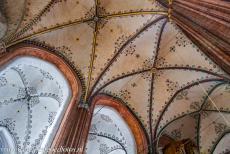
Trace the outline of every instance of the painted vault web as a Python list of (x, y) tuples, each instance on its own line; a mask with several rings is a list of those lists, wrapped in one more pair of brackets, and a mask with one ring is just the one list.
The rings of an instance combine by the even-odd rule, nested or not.
[[(175, 24), (173, 21), (169, 22), (167, 18), (167, 10), (155, 1), (148, 0), (44, 0), (29, 0), (24, 3), (24, 15), (22, 20), (18, 21), (18, 26), (15, 33), (8, 34), (1, 40), (8, 46), (15, 44), (22, 41), (40, 46), (46, 47), (51, 50), (57, 52), (61, 55), (78, 70), (82, 80), (83, 90), (84, 94), (82, 98), (84, 103), (89, 102), (94, 95), (101, 93), (120, 98), (136, 115), (141, 122), (147, 132), (151, 147), (157, 148), (157, 141), (161, 135), (166, 134), (175, 139), (190, 138), (199, 146), (200, 152), (206, 152), (210, 153), (214, 150), (219, 153), (230, 149), (229, 145), (226, 144), (228, 139), (229, 125), (225, 119), (229, 119), (229, 114), (230, 110), (228, 101), (229, 99), (229, 76), (224, 72), (205, 55), (196, 45), (191, 42)], [(10, 7), (6, 7), (7, 12), (12, 11)], [(25, 2), (21, 0), (13, 3), (20, 3)], [(226, 147), (226, 149), (218, 147), (220, 146)], [(18, 14), (15, 11), (12, 15)], [(206, 134), (211, 131), (212, 133)]]
[(136, 145), (134, 137), (131, 131), (128, 126), (124, 120), (119, 114), (117, 111), (110, 107), (100, 106), (102, 105), (97, 105), (95, 108), (91, 125), (91, 130), (90, 128), (88, 140), (86, 147), (86, 153), (109, 153), (113, 154), (117, 153), (124, 154), (133, 153), (137, 153)]
[[(69, 89), (68, 84), (63, 75), (51, 64), (39, 59), (32, 57), (18, 57), (4, 66), (1, 66), (0, 73), (0, 128), (3, 127), (10, 133), (11, 137), (6, 137), (10, 135), (1, 134), (3, 139), (5, 139), (4, 143), (12, 143), (1, 149), (1, 153), (17, 153), (21, 154), (28, 153), (37, 153), (39, 149), (43, 149), (47, 148), (51, 145), (54, 135), (55, 135), (61, 121), (63, 113), (68, 105), (71, 92)], [(7, 151), (7, 147), (16, 147)]]

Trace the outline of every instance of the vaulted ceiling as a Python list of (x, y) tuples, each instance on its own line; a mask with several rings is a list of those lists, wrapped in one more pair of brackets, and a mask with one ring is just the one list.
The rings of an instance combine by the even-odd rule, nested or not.
[(230, 140), (227, 134), (230, 130), (230, 125), (228, 121), (230, 114), (230, 106), (228, 102), (230, 95), (229, 75), (224, 72), (201, 51), (180, 29), (174, 22), (168, 20), (168, 10), (153, 0), (42, 0), (21, 0), (17, 1), (9, 0), (4, 0), (1, 4), (3, 8), (0, 13), (7, 19), (2, 24), (6, 24), (8, 28), (0, 34), (6, 34), (1, 38), (1, 43), (8, 47), (23, 41), (26, 43), (44, 47), (58, 54), (78, 70), (78, 74), (81, 79), (83, 88), (82, 103), (90, 103), (91, 98), (96, 95), (103, 93), (121, 99), (135, 114), (141, 122), (147, 133), (151, 145), (157, 146), (156, 142), (162, 134), (166, 134), (175, 139), (191, 138), (199, 147), (200, 152), (210, 152), (216, 150), (218, 154), (227, 149), (217, 147), (220, 144), (230, 150), (230, 148), (224, 140)]
[[(5, 128), (10, 133), (3, 143), (11, 143), (8, 145), (1, 144), (1, 148), (11, 148), (11, 153), (33, 153), (40, 148), (44, 148), (51, 145), (53, 139), (51, 139), (60, 123), (62, 113), (66, 108), (72, 94), (68, 84), (63, 75), (51, 64), (42, 60), (28, 56), (29, 57), (23, 57), (17, 58), (6, 65), (4, 67), (0, 72), (0, 110), (1, 114), (0, 119), (0, 129)], [(9, 138), (13, 138), (13, 142), (9, 142)], [(0, 138), (3, 139), (5, 135), (3, 134)], [(6, 151), (1, 150), (1, 154)]]
[(112, 108), (98, 105), (95, 109), (94, 112), (90, 130), (87, 144), (86, 149), (86, 153), (90, 154), (91, 153), (117, 153), (121, 154), (126, 153), (137, 153), (137, 144), (136, 146), (134, 137), (127, 124), (118, 112)]

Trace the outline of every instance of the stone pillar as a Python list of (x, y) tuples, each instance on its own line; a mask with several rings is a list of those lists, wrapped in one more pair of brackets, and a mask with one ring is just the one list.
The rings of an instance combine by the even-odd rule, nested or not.
[[(64, 152), (67, 153), (72, 153), (83, 154), (87, 140), (88, 133), (91, 116), (89, 111), (87, 108), (76, 106), (77, 107), (69, 112), (71, 112), (69, 115), (68, 122), (67, 120), (64, 127), (66, 128), (62, 128), (63, 131), (57, 136), (59, 137), (55, 139), (51, 148), (51, 149), (60, 150), (69, 150)], [(71, 151), (74, 150), (76, 151)]]
[(167, 0), (157, 0), (164, 6), (172, 9), (171, 20), (176, 23), (193, 42), (207, 55), (216, 63), (223, 69), (230, 74), (230, 3), (226, 1), (204, 0), (173, 0), (171, 6)]

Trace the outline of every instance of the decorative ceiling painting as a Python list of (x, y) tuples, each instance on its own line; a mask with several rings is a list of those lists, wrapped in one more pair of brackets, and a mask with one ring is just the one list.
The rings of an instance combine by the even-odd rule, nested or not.
[(118, 153), (122, 154), (129, 153), (136, 153), (136, 149), (135, 140), (132, 133), (126, 123), (119, 114), (119, 113), (112, 108), (103, 106), (96, 106), (95, 108), (90, 130), (89, 135), (89, 140), (86, 147), (86, 153)]
[(19, 57), (14, 60), (2, 68), (0, 74), (0, 111), (1, 115), (0, 120), (0, 126), (6, 128), (10, 133), (18, 150), (14, 153), (35, 153), (37, 148), (45, 148), (49, 147), (52, 141), (59, 124), (64, 111), (69, 102), (69, 100), (71, 93), (67, 82), (61, 73), (52, 65), (42, 60), (31, 57)]
[[(21, 0), (14, 1), (9, 0), (2, 0), (0, 4), (0, 36), (1, 54), (9, 52), (7, 49), (20, 43), (25, 45), (41, 47), (63, 58), (76, 72), (81, 81), (82, 90), (81, 103), (86, 107), (91, 105), (94, 98), (98, 95), (105, 95), (119, 100), (130, 109), (141, 124), (148, 140), (148, 153), (157, 153), (159, 148), (158, 143), (161, 137), (166, 135), (174, 141), (189, 139), (195, 144), (199, 153), (209, 153), (220, 154), (230, 152), (230, 139), (229, 135), (230, 129), (230, 79), (229, 74), (224, 71), (205, 54), (180, 28), (173, 20), (169, 20), (169, 10), (154, 0)], [(60, 118), (64, 111), (71, 95), (67, 82), (60, 72), (49, 63), (35, 58), (27, 57), (22, 57), (14, 60), (0, 69), (0, 127), (6, 127), (16, 142), (15, 146), (23, 148), (49, 145), (60, 122)], [(101, 154), (116, 153), (137, 154), (135, 140), (125, 121), (111, 107), (96, 106), (89, 133), (86, 153), (90, 154), (95, 153)], [(117, 141), (113, 137), (100, 139), (102, 135), (94, 133), (110, 130), (110, 135), (119, 136)], [(0, 145), (13, 146), (5, 142), (4, 133), (0, 133)]]

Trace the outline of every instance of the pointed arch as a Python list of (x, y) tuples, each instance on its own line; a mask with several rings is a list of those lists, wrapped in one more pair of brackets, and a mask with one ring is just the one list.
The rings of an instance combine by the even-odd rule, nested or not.
[(145, 131), (138, 119), (126, 105), (125, 105), (119, 100), (111, 96), (110, 96), (103, 94), (98, 94), (100, 95), (96, 95), (92, 100), (92, 103), (90, 108), (91, 118), (88, 122), (88, 124), (90, 124), (92, 120), (93, 112), (96, 106), (100, 106), (107, 107), (111, 108), (118, 112), (119, 114), (124, 120), (128, 126), (132, 133), (134, 137), (134, 139), (136, 143), (137, 153), (141, 153), (146, 154), (148, 153), (148, 139), (147, 139)]
[[(230, 130), (225, 131), (227, 132), (222, 133), (222, 134), (216, 141), (213, 146), (211, 150), (211, 153), (214, 153), (217, 149), (218, 145), (220, 144), (222, 140), (224, 140), (225, 137), (226, 139), (229, 134), (230, 136)], [(224, 148), (223, 151), (225, 150)], [(229, 149), (225, 149), (227, 150)], [(229, 151), (225, 151), (227, 152)]]
[(71, 92), (71, 96), (68, 100), (67, 105), (61, 114), (59, 123), (56, 126), (54, 134), (52, 134), (51, 139), (52, 139), (50, 144), (51, 148), (52, 149), (57, 148), (64, 145), (70, 145), (74, 142), (74, 138), (73, 138), (71, 133), (73, 133), (73, 132), (69, 130), (75, 130), (76, 126), (76, 124), (79, 120), (79, 113), (78, 106), (81, 98), (82, 90), (82, 86), (80, 78), (79, 80), (79, 75), (73, 67), (66, 61), (60, 56), (54, 52), (48, 50), (44, 48), (26, 44), (18, 44), (18, 45), (8, 48), (7, 47), (7, 52), (0, 54), (0, 66), (4, 66), (5, 65), (9, 62), (15, 60), (16, 58), (23, 57), (33, 57), (39, 59), (40, 59), (53, 65), (64, 77), (68, 83)]

